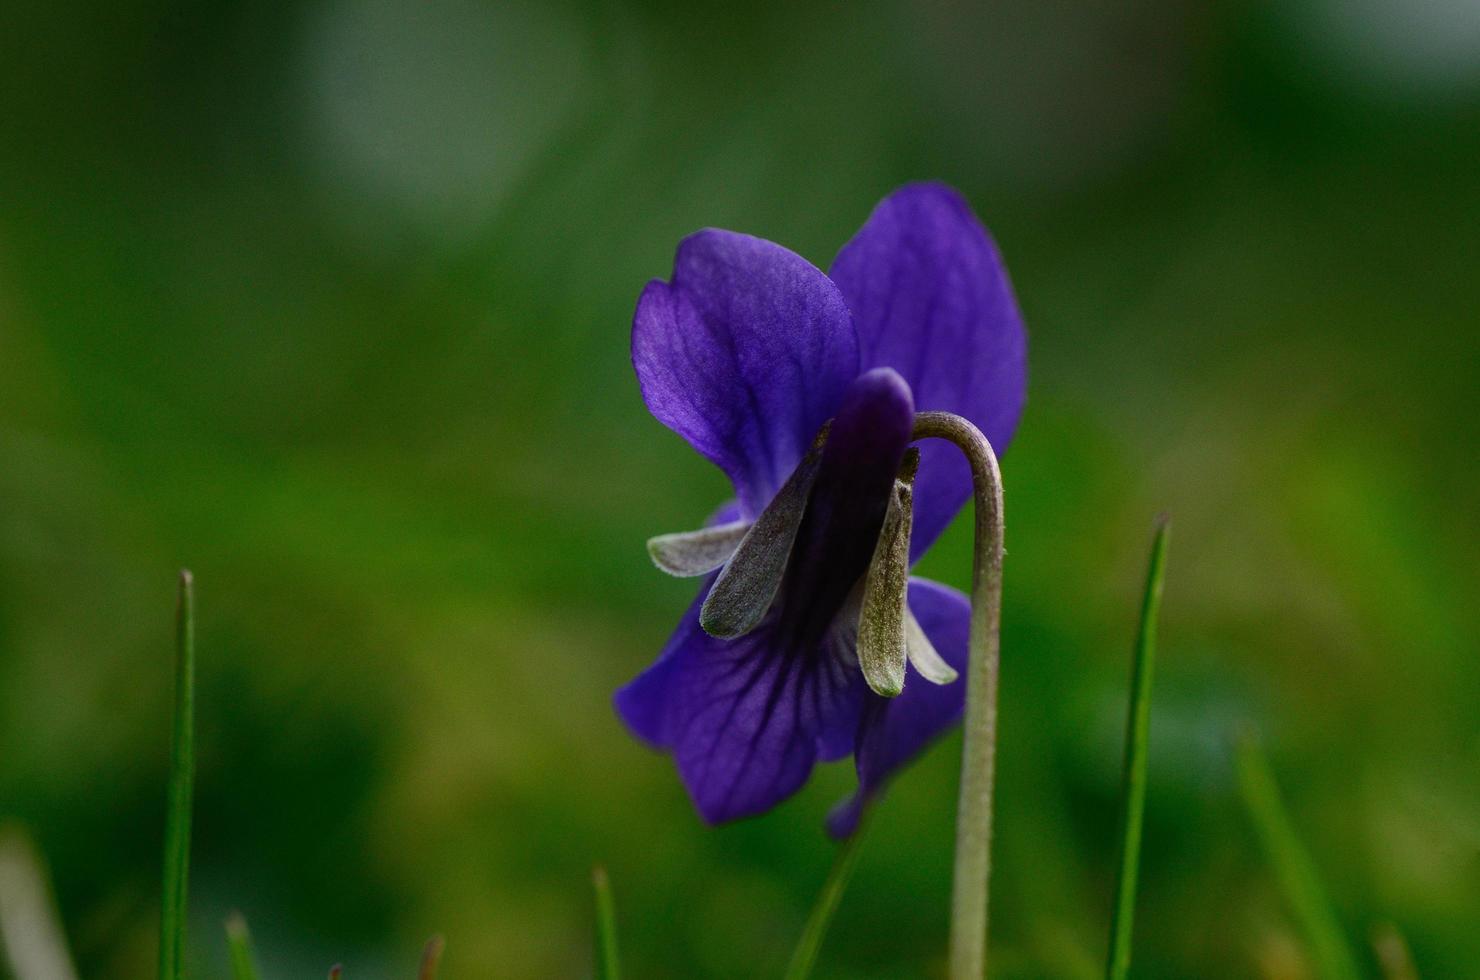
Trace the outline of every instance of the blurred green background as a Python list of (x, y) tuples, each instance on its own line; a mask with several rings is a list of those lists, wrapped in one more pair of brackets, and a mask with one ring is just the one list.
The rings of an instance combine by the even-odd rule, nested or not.
[[(201, 975), (225, 975), (221, 920), (235, 907), (251, 920), (270, 977), (314, 976), (339, 959), (354, 980), (410, 976), (423, 938), (445, 932), (447, 977), (561, 978), (590, 972), (589, 866), (609, 865), (633, 977), (760, 976), (778, 972), (831, 859), (821, 818), (853, 784), (849, 765), (829, 766), (775, 814), (715, 831), (699, 824), (668, 761), (633, 743), (612, 716), (610, 692), (654, 656), (694, 589), (656, 573), (642, 550), (647, 535), (694, 526), (725, 493), (722, 477), (644, 412), (627, 358), (631, 306), (686, 232), (710, 224), (772, 237), (824, 266), (883, 194), (905, 180), (938, 177), (961, 187), (1001, 242), (1031, 328), (1031, 403), (1005, 462), (1009, 540), (992, 975), (1093, 978), (1101, 969), (1111, 898), (1117, 782), (1131, 637), (1153, 515), (1175, 516), (1154, 712), (1149, 805), (1135, 972), (1143, 977), (1309, 977), (1311, 966), (1230, 779), (1229, 733), (1256, 724), (1353, 943), (1395, 924), (1425, 977), (1475, 976), (1480, 957), (1480, 396), (1480, 4), (1393, 0), (1103, 4), (880, 0), (833, 5), (327, 0), (317, 3), (9, 0), (0, 11), (0, 815), (23, 819), (45, 853), (81, 973), (135, 978), (152, 972), (168, 736), (173, 572), (189, 564), (199, 589), (200, 740), (191, 952)], [(883, 805), (823, 956), (822, 977), (903, 977), (938, 973), (944, 948), (957, 739), (946, 739), (899, 781)], [(922, 569), (961, 586), (969, 573), (969, 520), (960, 520)]]

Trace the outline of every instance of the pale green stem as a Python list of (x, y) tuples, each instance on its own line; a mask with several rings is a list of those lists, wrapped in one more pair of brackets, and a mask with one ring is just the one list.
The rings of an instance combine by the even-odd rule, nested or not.
[(1131, 960), (1135, 901), (1144, 816), (1148, 763), (1150, 710), (1158, 618), (1162, 595), (1169, 524), (1164, 516), (1158, 524), (1152, 548), (1144, 594), (1134, 662), (1127, 722), (1122, 788), (1121, 834), (1116, 892), (1107, 962), (1107, 977), (1111, 980), (1126, 980)]
[(985, 971), (988, 929), (990, 861), (996, 740), (1004, 527), (1002, 483), (996, 455), (984, 435), (967, 420), (945, 412), (923, 412), (916, 415), (913, 438), (945, 438), (960, 448), (970, 464), (974, 487), (975, 551), (973, 568), (962, 769), (958, 807), (950, 939), (949, 977), (953, 980), (981, 980)]
[(179, 577), (176, 629), (176, 664), (174, 714), (165, 834), (159, 952), (159, 980), (179, 980), (183, 975), (183, 955), (186, 926), (187, 889), (194, 771), (193, 738), (195, 666), (193, 577), (188, 570), (181, 570)]
[(44, 861), (29, 835), (17, 824), (0, 824), (0, 950), (5, 954), (0, 965), (0, 976), (10, 975), (20, 979), (75, 980), (77, 975), (71, 961)]

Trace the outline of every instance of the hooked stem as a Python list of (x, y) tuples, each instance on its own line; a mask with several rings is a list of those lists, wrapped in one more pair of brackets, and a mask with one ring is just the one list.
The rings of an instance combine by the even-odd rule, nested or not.
[(980, 980), (984, 975), (987, 948), (989, 883), (996, 742), (1004, 527), (1002, 482), (996, 455), (986, 438), (970, 421), (947, 412), (921, 412), (916, 415), (912, 438), (944, 438), (959, 447), (971, 466), (974, 494), (975, 546), (973, 567), (962, 768), (957, 818), (950, 939), (950, 980)]

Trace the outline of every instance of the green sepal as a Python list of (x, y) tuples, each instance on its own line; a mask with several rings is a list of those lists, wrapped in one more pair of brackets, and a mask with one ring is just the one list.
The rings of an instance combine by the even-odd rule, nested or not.
[(752, 631), (765, 616), (774, 601), (789, 559), (821, 461), (829, 425), (824, 425), (811, 449), (742, 539), (715, 582), (701, 609), (700, 624), (707, 633), (718, 638), (734, 638)]
[(857, 649), (860, 667), (870, 688), (883, 697), (896, 697), (904, 687), (908, 633), (906, 624), (909, 617), (907, 597), (909, 574), (909, 549), (912, 520), (912, 483), (918, 464), (918, 449), (908, 450), (891, 493), (884, 520), (866, 576), (859, 618)]
[(905, 629), (906, 651), (909, 662), (920, 676), (933, 684), (946, 685), (955, 682), (959, 676), (958, 671), (942, 658), (912, 612), (906, 608)]
[(647, 543), (648, 552), (656, 567), (668, 574), (678, 577), (691, 577), (704, 575), (722, 566), (732, 557), (751, 525), (749, 521), (736, 521), (689, 531), (654, 536)]

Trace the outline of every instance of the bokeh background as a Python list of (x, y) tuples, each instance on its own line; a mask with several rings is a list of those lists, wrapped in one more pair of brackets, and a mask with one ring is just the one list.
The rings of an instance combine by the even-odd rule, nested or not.
[[(644, 412), (627, 358), (631, 305), (685, 232), (715, 224), (783, 241), (823, 267), (886, 191), (911, 178), (945, 178), (966, 192), (1004, 250), (1031, 328), (1031, 403), (1006, 460), (1009, 540), (993, 976), (1091, 978), (1101, 970), (1112, 884), (1116, 794), (1130, 645), (1153, 515), (1175, 518), (1157, 683), (1136, 971), (1141, 977), (1309, 977), (1309, 959), (1236, 794), (1228, 741), (1240, 724), (1256, 725), (1353, 944), (1391, 923), (1426, 977), (1473, 977), (1480, 959), (1480, 435), (1479, 431), (1480, 6), (1470, 0), (1136, 1), (1124, 4), (878, 0), (820, 5), (639, 2), (9, 0), (0, 11), (0, 815), (24, 821), (46, 855), (78, 966), (86, 977), (147, 977), (152, 968), (167, 749), (174, 570), (193, 567), (200, 595), (200, 741), (191, 952), (200, 975), (225, 975), (221, 920), (235, 907), (250, 918), (269, 977), (315, 976), (338, 960), (355, 980), (409, 976), (426, 935), (447, 935), (447, 977), (561, 978), (590, 972), (589, 866), (610, 867), (632, 976), (774, 976), (832, 858), (819, 824), (853, 774), (833, 765), (773, 815), (717, 830), (700, 826), (668, 762), (627, 738), (609, 707), (610, 692), (654, 656), (693, 590), (650, 567), (643, 539), (697, 523), (724, 494), (723, 478)], [(823, 977), (908, 977), (941, 969), (958, 739), (946, 739), (899, 781), (881, 810), (823, 956)], [(971, 536), (962, 519), (924, 564), (928, 575), (965, 585)]]

